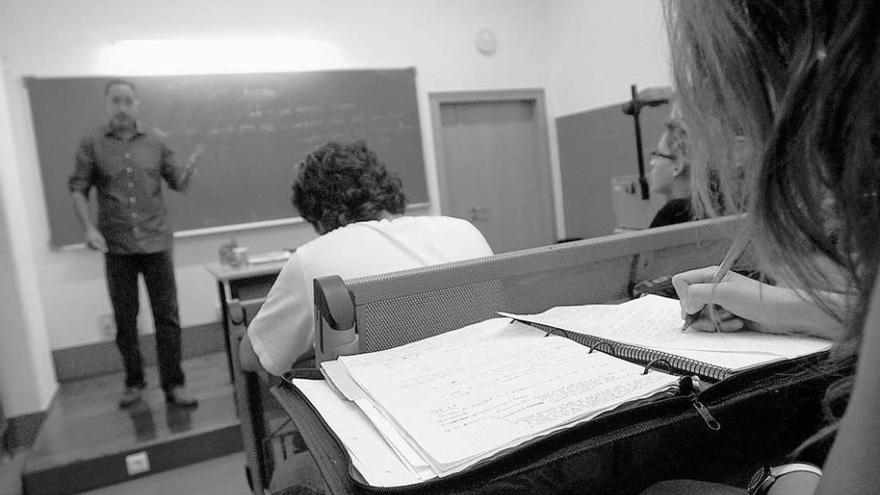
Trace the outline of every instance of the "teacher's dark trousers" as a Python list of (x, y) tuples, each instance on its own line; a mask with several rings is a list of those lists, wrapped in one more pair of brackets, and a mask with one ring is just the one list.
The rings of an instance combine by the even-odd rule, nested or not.
[(143, 275), (154, 319), (156, 346), (161, 387), (166, 391), (184, 383), (184, 375), (181, 368), (181, 333), (176, 289), (171, 250), (147, 254), (105, 255), (105, 272), (117, 330), (116, 343), (122, 357), (126, 375), (125, 384), (130, 387), (145, 385), (142, 358), (139, 347), (137, 323), (139, 300), (138, 275)]

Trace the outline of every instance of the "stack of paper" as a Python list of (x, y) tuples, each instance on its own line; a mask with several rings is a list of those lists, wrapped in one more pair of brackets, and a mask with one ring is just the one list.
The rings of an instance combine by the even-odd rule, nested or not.
[[(338, 361), (322, 364), (326, 376), (338, 391), (334, 405), (318, 406), (317, 395), (327, 391), (308, 393), (300, 381), (293, 382), (303, 390), (344, 444), (367, 483), (381, 486), (409, 484), (460, 470), (530, 440), (593, 418), (626, 402), (650, 396), (676, 386), (677, 377), (654, 371), (643, 376), (641, 367), (601, 353), (590, 353), (588, 348), (560, 336), (545, 337), (545, 332), (500, 317), (404, 346), (375, 353), (341, 357)], [(372, 430), (370, 446), (364, 446), (366, 432), (360, 431), (348, 441), (344, 432), (355, 423)], [(333, 426), (345, 422), (348, 426)]]
[(408, 485), (436, 477), (426, 463), (419, 467), (404, 461), (383, 438), (367, 417), (354, 402), (344, 399), (327, 381), (294, 379), (290, 380), (309, 400), (320, 413), (329, 427), (342, 442), (352, 461), (353, 466), (371, 485), (384, 487)]

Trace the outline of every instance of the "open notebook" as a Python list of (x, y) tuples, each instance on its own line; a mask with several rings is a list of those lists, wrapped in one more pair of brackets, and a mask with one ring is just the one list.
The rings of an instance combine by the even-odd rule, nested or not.
[(649, 295), (618, 305), (593, 305), (556, 307), (535, 315), (498, 313), (567, 337), (593, 349), (641, 364), (649, 364), (677, 373), (694, 374), (704, 379), (717, 381), (743, 370), (771, 362), (794, 358), (828, 350), (831, 346), (831, 341), (800, 335), (780, 335), (749, 331), (722, 333), (709, 333), (696, 330), (681, 331), (683, 324), (680, 305), (677, 300), (654, 295)]
[[(379, 352), (341, 357), (321, 364), (327, 382), (290, 381), (302, 391), (344, 444), (356, 468), (370, 485), (399, 486), (454, 473), (528, 441), (587, 420), (629, 402), (659, 395), (674, 395), (680, 377), (658, 371), (644, 372), (643, 367), (589, 349), (561, 336), (545, 336), (545, 332), (507, 318), (494, 318), (434, 337)], [(337, 394), (326, 393), (331, 383)]]
[[(680, 377), (646, 364), (659, 358), (669, 361), (666, 367), (679, 374), (703, 373), (713, 379), (759, 364), (819, 352), (829, 347), (829, 342), (793, 336), (682, 333), (678, 301), (648, 297), (615, 306), (597, 305), (553, 309), (539, 315), (496, 318), (385, 351), (348, 356), (321, 364), (326, 381), (292, 380), (342, 442), (355, 467), (369, 485), (389, 487), (411, 484), (455, 473), (522, 444), (591, 419), (628, 403), (675, 394)], [(557, 330), (550, 334), (535, 326), (552, 324)]]

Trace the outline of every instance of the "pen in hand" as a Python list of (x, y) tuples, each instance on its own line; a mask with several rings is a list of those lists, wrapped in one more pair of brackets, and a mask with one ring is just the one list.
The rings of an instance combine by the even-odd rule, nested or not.
[[(712, 284), (717, 284), (725, 277), (734, 263), (740, 258), (747, 248), (750, 240), (748, 236), (741, 234), (735, 238), (729, 249), (718, 268), (715, 272), (710, 282)], [(686, 315), (681, 331), (686, 331), (690, 326), (704, 315), (704, 311), (708, 311), (711, 318), (717, 323), (717, 319), (715, 315), (714, 305), (708, 304), (698, 312)]]

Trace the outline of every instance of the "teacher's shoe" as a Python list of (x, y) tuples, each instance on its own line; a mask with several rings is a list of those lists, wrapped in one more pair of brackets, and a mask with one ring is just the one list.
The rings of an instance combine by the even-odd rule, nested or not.
[(198, 400), (185, 391), (185, 390), (181, 385), (165, 391), (165, 400), (167, 405), (182, 408), (194, 408), (198, 406)]
[(126, 386), (121, 395), (118, 402), (120, 408), (127, 408), (143, 400), (144, 392), (147, 384), (142, 384), (137, 386)]

